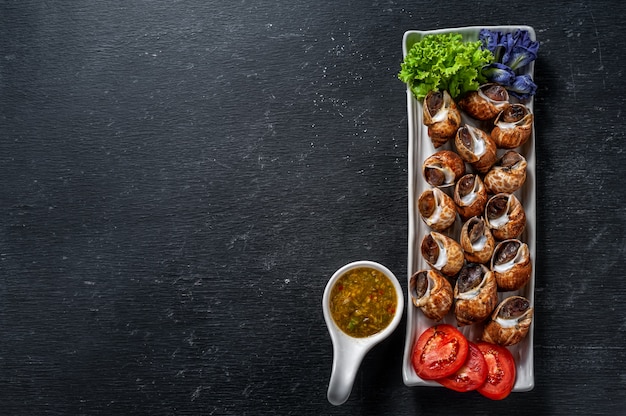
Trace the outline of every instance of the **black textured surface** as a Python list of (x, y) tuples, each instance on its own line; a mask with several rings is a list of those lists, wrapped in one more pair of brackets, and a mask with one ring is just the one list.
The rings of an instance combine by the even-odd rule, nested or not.
[[(0, 4), (0, 399), (6, 414), (208, 414), (220, 415), (389, 414), (619, 414), (626, 406), (626, 383), (624, 253), (626, 245), (624, 122), (623, 54), (626, 5), (618, 1), (557, 3), (528, 1), (514, 7), (511, 3), (448, 1), (445, 6), (421, 1), (254, 2), (180, 1), (48, 2), (6, 0)], [(337, 268), (357, 258), (380, 261), (401, 277), (405, 275), (407, 254), (407, 128), (405, 87), (396, 77), (402, 57), (400, 41), (405, 30), (480, 25), (523, 24), (533, 26), (542, 45), (534, 76), (539, 88), (535, 102), (538, 215), (535, 347), (536, 388), (498, 402), (442, 389), (405, 387), (400, 376), (405, 324), (366, 357), (348, 403), (336, 408), (325, 400), (333, 353), (319, 304), (326, 281)]]

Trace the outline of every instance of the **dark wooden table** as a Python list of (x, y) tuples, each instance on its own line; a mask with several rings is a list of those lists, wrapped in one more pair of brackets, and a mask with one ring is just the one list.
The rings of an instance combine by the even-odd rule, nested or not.
[[(626, 87), (624, 81), (625, 3), (616, 1), (545, 2), (436, 2), (176, 1), (55, 2), (5, 0), (0, 6), (0, 400), (4, 414), (298, 415), (619, 414), (626, 410), (626, 285), (624, 279), (626, 237), (624, 128)], [(536, 387), (530, 393), (516, 393), (500, 403), (443, 389), (406, 387), (400, 370), (407, 322), (366, 356), (348, 403), (336, 408), (325, 400), (333, 352), (321, 311), (321, 295), (331, 273), (351, 260), (366, 259), (382, 262), (406, 282), (407, 244), (407, 122), (405, 86), (397, 79), (405, 30), (482, 25), (523, 24), (534, 26), (541, 46), (536, 68), (537, 232), (535, 358)]]

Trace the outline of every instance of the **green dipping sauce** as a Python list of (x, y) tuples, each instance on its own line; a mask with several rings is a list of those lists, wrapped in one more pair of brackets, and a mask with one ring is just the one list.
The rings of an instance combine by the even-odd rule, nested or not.
[(395, 315), (397, 307), (397, 296), (395, 288), (390, 278), (383, 273), (375, 269), (367, 267), (360, 267), (346, 272), (339, 278), (332, 288), (330, 296), (330, 309), (333, 320), (341, 330), (350, 336), (360, 338), (370, 336), (381, 331), (389, 325)]

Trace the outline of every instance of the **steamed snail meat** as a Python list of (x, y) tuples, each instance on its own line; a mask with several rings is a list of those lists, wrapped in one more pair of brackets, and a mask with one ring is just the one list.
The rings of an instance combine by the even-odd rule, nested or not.
[(487, 203), (485, 209), (485, 220), (493, 235), (498, 240), (504, 240), (514, 238), (518, 238), (522, 233), (526, 224), (526, 217), (523, 207), (521, 203), (514, 194), (500, 193), (491, 197)]
[(491, 260), (494, 250), (495, 244), (495, 240), (490, 230), (482, 217), (475, 216), (471, 218), (463, 224), (460, 236), (460, 243), (464, 253), (464, 257), (470, 262), (486, 264)]
[(498, 344), (504, 346), (509, 346), (517, 344), (526, 337), (532, 322), (533, 310), (528, 299), (521, 296), (512, 296), (503, 300), (495, 309), (490, 319), (483, 328), (482, 340), (488, 342)]
[(458, 276), (454, 291), (454, 296), (455, 302), (454, 311), (457, 323), (460, 326), (469, 325), (481, 322), (488, 318), (497, 304), (498, 300), (497, 288), (494, 274), (484, 265), (480, 264), (469, 263), (462, 268)]
[(475, 216), (482, 215), (488, 198), (487, 190), (480, 176), (471, 173), (463, 176), (456, 182), (454, 193), (454, 199), (458, 213), (464, 221)]
[(459, 128), (455, 137), (455, 147), (460, 157), (465, 161), (471, 164), (474, 169), (481, 173), (486, 173), (497, 160), (497, 149), (495, 144), (488, 133), (476, 127), (470, 125), (466, 125)]
[(459, 107), (467, 113), (471, 117), (478, 120), (492, 120), (503, 110), (509, 106), (509, 94), (505, 87), (494, 83), (488, 83), (480, 86), (477, 91), (472, 91), (466, 94), (459, 102)]
[(426, 234), (422, 241), (421, 248), (421, 253), (427, 263), (433, 268), (450, 277), (456, 275), (464, 264), (464, 256), (463, 251), (459, 243), (452, 238), (432, 230), (430, 233)]
[(439, 272), (431, 269), (432, 270), (420, 270), (412, 275), (409, 282), (409, 291), (413, 304), (421, 310), (427, 318), (437, 321), (443, 319), (450, 310), (453, 302), (453, 293), (451, 285), (447, 279)]
[(512, 193), (519, 189), (525, 183), (526, 177), (527, 161), (521, 154), (513, 150), (509, 150), (497, 161), (487, 173), (484, 178), (484, 183), (488, 191), (493, 194), (502, 193)]
[(450, 150), (441, 150), (434, 153), (425, 160), (422, 166), (422, 172), (427, 183), (434, 187), (444, 187), (453, 186), (459, 178), (465, 174), (465, 165), (461, 157), (456, 153)]
[(449, 139), (453, 137), (460, 125), (461, 121), (461, 114), (450, 94), (445, 90), (441, 91), (432, 91), (427, 94), (423, 102), (423, 122), (428, 128), (428, 134), (435, 148), (438, 148), (445, 144)]
[(499, 291), (515, 291), (525, 286), (530, 280), (532, 272), (532, 267), (528, 245), (517, 239), (511, 239), (500, 242), (495, 248), (491, 264), (491, 268), (494, 273)]
[(527, 142), (531, 135), (533, 123), (533, 115), (525, 105), (516, 103), (511, 105), (499, 113), (494, 122), (494, 127), (492, 131), (492, 137), (498, 148), (508, 149), (512, 149), (520, 146)]
[(453, 199), (448, 195), (438, 188), (426, 189), (419, 197), (418, 202), (418, 207), (422, 220), (435, 231), (444, 231), (454, 224), (456, 217), (456, 208)]

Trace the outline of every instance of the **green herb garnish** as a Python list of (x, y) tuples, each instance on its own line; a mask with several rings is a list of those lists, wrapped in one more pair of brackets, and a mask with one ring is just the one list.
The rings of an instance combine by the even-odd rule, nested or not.
[(409, 50), (401, 66), (401, 70), (398, 75), (399, 79), (408, 84), (410, 89), (418, 100), (422, 100), (431, 90), (447, 90), (453, 98), (470, 91), (477, 90), (480, 84), (484, 83), (486, 80), (481, 71), (484, 66), (493, 62), (494, 56), (489, 50), (483, 50), (481, 41), (469, 42), (464, 42), (461, 34), (455, 33), (444, 34), (426, 35)]

